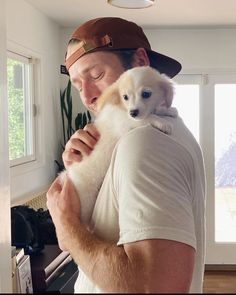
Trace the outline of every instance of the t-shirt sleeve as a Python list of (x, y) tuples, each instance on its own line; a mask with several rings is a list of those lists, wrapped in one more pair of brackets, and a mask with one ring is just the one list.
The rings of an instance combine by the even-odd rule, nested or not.
[(118, 245), (148, 239), (156, 239), (154, 238), (174, 240), (188, 244), (196, 249), (196, 243), (194, 221), (192, 206), (192, 161), (190, 156), (183, 147), (179, 146), (171, 137), (155, 129), (150, 126), (132, 131), (121, 140), (116, 151), (116, 158), (114, 167), (113, 184), (118, 199), (120, 236), (119, 237)]

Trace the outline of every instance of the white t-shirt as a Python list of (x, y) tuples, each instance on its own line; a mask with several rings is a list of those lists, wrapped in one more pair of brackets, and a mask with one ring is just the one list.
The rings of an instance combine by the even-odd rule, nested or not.
[[(174, 240), (188, 244), (196, 249), (195, 265), (190, 293), (202, 293), (205, 256), (205, 173), (201, 149), (185, 125), (180, 117), (176, 118), (165, 117), (174, 124), (173, 134), (168, 135), (149, 125), (137, 128), (124, 135), (118, 143), (113, 153), (111, 162), (96, 202), (92, 218), (92, 223), (96, 234), (101, 238), (107, 241), (113, 241), (118, 245), (148, 239), (156, 238)], [(86, 292), (99, 292), (98, 288), (80, 271), (75, 286), (75, 293)]]

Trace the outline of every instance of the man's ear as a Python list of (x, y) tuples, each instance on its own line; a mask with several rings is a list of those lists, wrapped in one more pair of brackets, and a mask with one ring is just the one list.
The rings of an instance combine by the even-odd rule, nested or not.
[(148, 56), (146, 50), (143, 48), (138, 48), (135, 53), (133, 59), (133, 64), (132, 62), (133, 67), (140, 66), (149, 66), (150, 64)]

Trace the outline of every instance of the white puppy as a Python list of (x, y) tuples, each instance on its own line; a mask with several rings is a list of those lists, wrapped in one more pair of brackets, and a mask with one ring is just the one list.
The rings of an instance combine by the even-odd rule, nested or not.
[(89, 156), (84, 157), (80, 163), (73, 163), (67, 170), (59, 174), (62, 182), (65, 173), (68, 173), (69, 178), (71, 179), (77, 191), (80, 198), (81, 208), (81, 222), (88, 224), (92, 214), (97, 195), (109, 165), (114, 147), (119, 139), (130, 130), (143, 125), (150, 124), (159, 129), (163, 132), (169, 134), (172, 132), (172, 125), (163, 116), (168, 116), (177, 117), (177, 110), (171, 107), (173, 96), (173, 83), (167, 76), (148, 66), (143, 67), (136, 67), (123, 73), (118, 80), (106, 89), (97, 101), (97, 106), (99, 113), (95, 121), (95, 125), (100, 134), (100, 138), (93, 151)]

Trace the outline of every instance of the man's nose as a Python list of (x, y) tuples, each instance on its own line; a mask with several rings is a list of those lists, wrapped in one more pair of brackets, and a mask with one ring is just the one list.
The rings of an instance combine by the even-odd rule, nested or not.
[(96, 86), (89, 83), (85, 83), (82, 88), (82, 92), (81, 94), (86, 105), (89, 105), (95, 102), (95, 100), (99, 97), (101, 93), (99, 89)]

